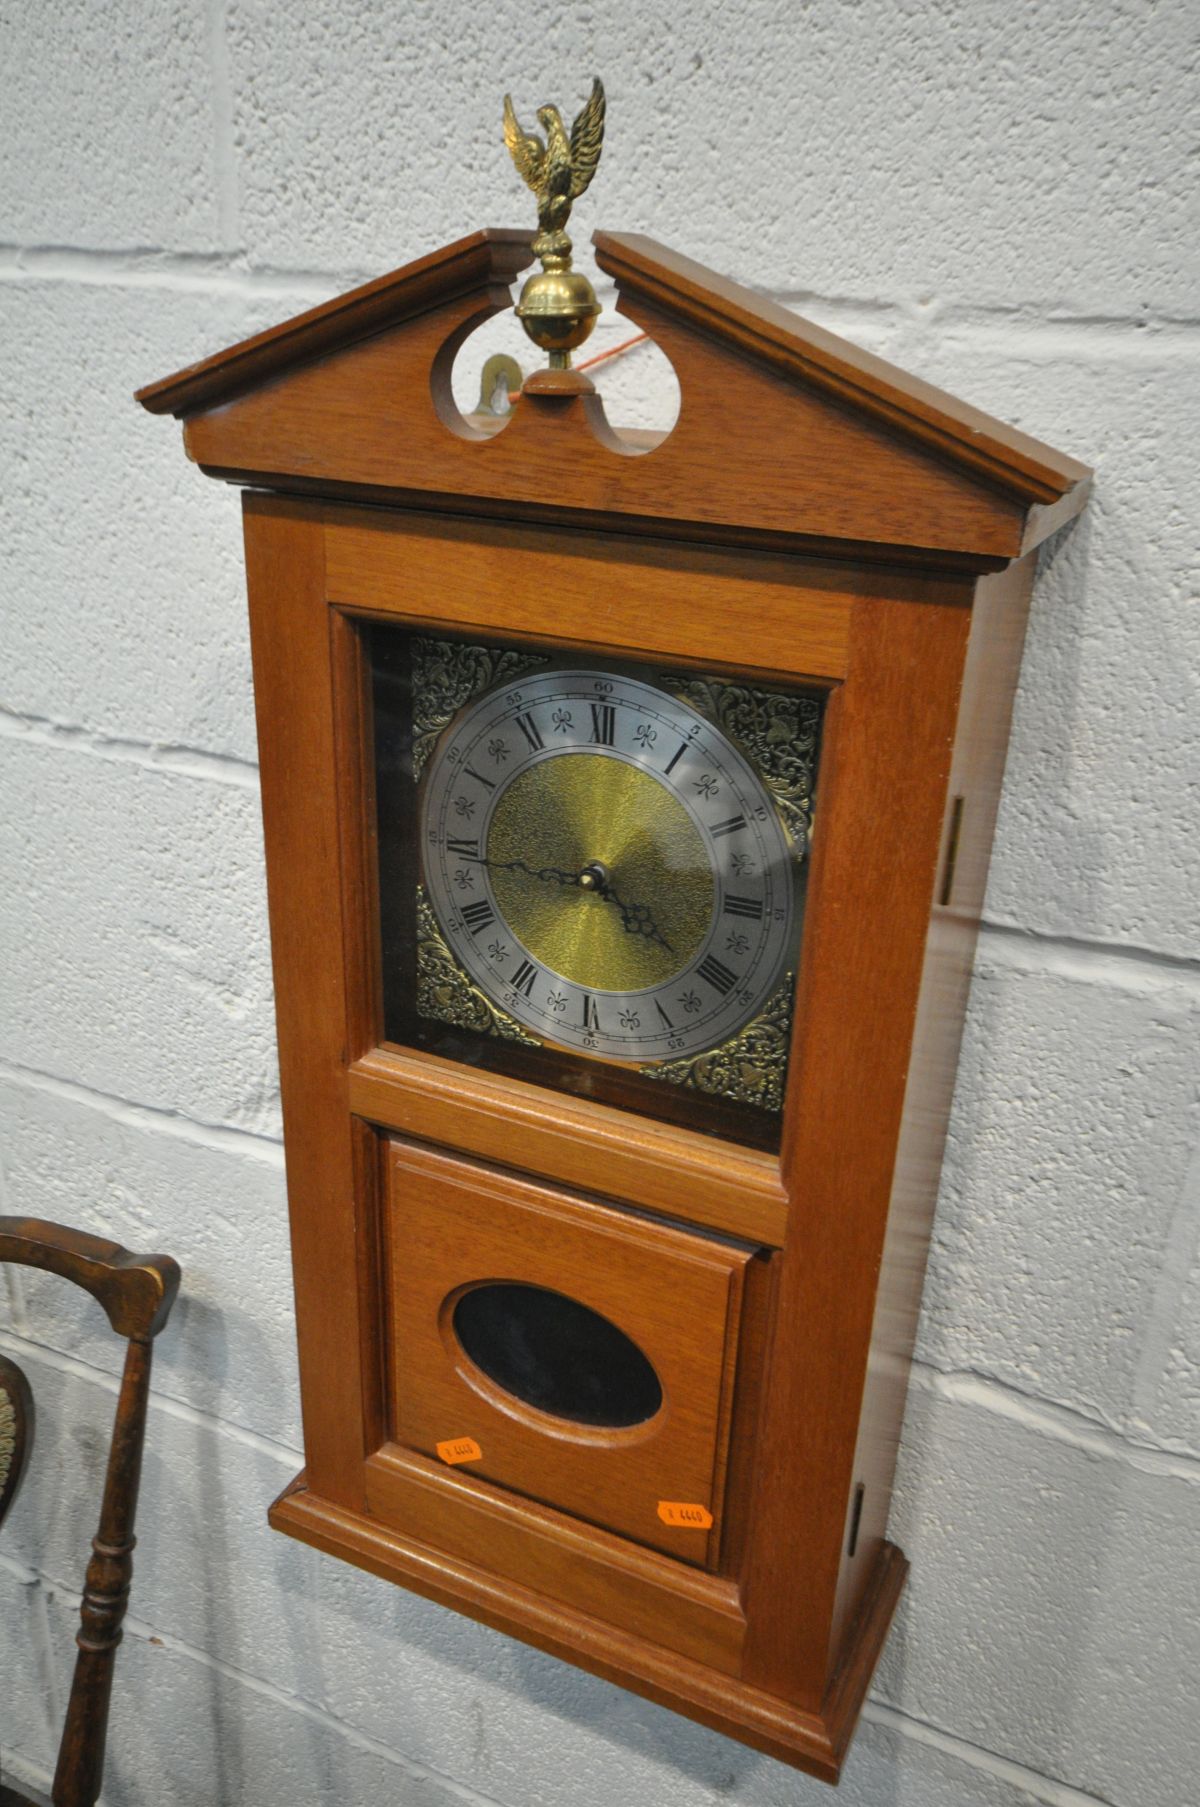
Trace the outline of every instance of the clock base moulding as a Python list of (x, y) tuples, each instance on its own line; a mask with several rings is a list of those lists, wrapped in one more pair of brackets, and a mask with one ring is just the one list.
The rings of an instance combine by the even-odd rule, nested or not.
[(908, 1573), (908, 1562), (894, 1544), (881, 1544), (859, 1605), (853, 1635), (823, 1703), (813, 1711), (802, 1710), (792, 1700), (757, 1689), (708, 1661), (668, 1651), (653, 1635), (631, 1635), (563, 1600), (562, 1593), (499, 1582), (489, 1563), (478, 1564), (398, 1534), (369, 1513), (352, 1513), (312, 1494), (303, 1470), (270, 1508), (270, 1525), (307, 1544), (507, 1633), (828, 1782), (836, 1782)]
[[(511, 301), (507, 286), (530, 259), (528, 233), (479, 233), (141, 392), (145, 407), (182, 417), (187, 451), (208, 473), (248, 485), (244, 516), (305, 1440), (305, 1472), (270, 1510), (277, 1528), (515, 1635), (828, 1780), (836, 1778), (905, 1576), (885, 1526), (1037, 545), (1084, 505), (1087, 469), (647, 240), (600, 233), (596, 260), (676, 369), (683, 400), (676, 428), (644, 456), (607, 426), (598, 396), (529, 386), (503, 432), (480, 431), (454, 408), (449, 366), (468, 331)], [(385, 1033), (383, 916), (393, 882), (377, 800), (371, 640), (382, 622), (409, 635), (497, 647), (594, 671), (623, 666), (824, 698), (819, 771), (780, 1133), (737, 1140), (711, 1100), (700, 1128), (557, 1083), (516, 1043), (511, 1071)], [(539, 1411), (598, 1379), (545, 1364), (572, 1322), (619, 1352), (641, 1407), (605, 1393), (600, 1429)], [(497, 1299), (533, 1338), (536, 1382), (522, 1395), (515, 1346), (489, 1342)], [(607, 907), (637, 917), (616, 883)], [(577, 1077), (588, 1056), (561, 1052)]]

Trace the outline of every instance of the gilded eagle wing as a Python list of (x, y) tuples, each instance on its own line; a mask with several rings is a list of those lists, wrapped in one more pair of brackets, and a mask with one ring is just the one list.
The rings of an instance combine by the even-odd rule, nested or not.
[(518, 172), (527, 185), (536, 193), (539, 189), (543, 178), (546, 154), (544, 145), (539, 137), (524, 132), (517, 119), (510, 96), (506, 95), (504, 101), (504, 135), (506, 144)]
[(572, 126), (570, 143), (571, 155), (571, 178), (570, 195), (572, 200), (579, 197), (587, 189), (596, 171), (602, 148), (606, 105), (604, 89), (600, 79), (595, 77), (591, 94)]

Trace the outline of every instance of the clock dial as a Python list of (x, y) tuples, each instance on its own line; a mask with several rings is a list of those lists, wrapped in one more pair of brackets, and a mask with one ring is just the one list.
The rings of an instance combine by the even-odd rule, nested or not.
[(769, 793), (743, 754), (704, 715), (650, 684), (614, 671), (548, 667), (487, 692), (457, 714), (438, 742), (424, 774), (422, 820), (425, 883), (443, 934), (461, 965), (496, 1005), (545, 1042), (577, 1052), (644, 1065), (693, 1055), (724, 1042), (761, 1010), (779, 978), (794, 930), (794, 869), (788, 837)]

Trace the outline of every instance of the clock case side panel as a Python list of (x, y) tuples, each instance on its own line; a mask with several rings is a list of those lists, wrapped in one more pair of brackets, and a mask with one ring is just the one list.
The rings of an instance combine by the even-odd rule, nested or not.
[(354, 891), (362, 862), (343, 860), (343, 822), (362, 819), (361, 770), (344, 771), (338, 759), (339, 715), (348, 689), (360, 684), (357, 636), (326, 604), (325, 529), (319, 509), (247, 494), (243, 512), (277, 1026), (305, 1455), (309, 1482), (324, 1498), (350, 1511), (364, 1508), (363, 1463), (382, 1437), (382, 1352), (371, 1281), (379, 1239), (379, 1139), (347, 1109), (347, 1062), (375, 1040), (364, 975), (372, 957), (361, 936), (369, 917)]
[(876, 1560), (885, 1535), (946, 1139), (1036, 566), (1036, 554), (1029, 554), (1002, 572), (977, 580), (952, 760), (943, 815), (937, 872), (864, 1388), (846, 1519), (831, 1645), (834, 1660), (848, 1644), (872, 1562)]
[[(782, 1156), (789, 1206), (762, 1420), (754, 1520), (743, 1597), (749, 1622), (744, 1672), (749, 1681), (819, 1712), (841, 1688), (862, 1697), (862, 1618), (839, 1650), (834, 1629), (861, 1411), (915, 1026), (922, 994), (926, 940), (936, 890), (974, 588), (964, 581), (956, 602), (937, 595), (863, 599), (854, 615), (846, 677), (828, 706)], [(858, 1599), (876, 1598), (884, 1575), (903, 1576), (902, 1558), (878, 1536), (855, 1564)], [(802, 1613), (778, 1583), (783, 1567), (804, 1577)]]
[[(979, 578), (955, 607), (864, 604), (854, 626), (846, 682), (830, 707), (810, 902), (813, 935), (802, 971), (792, 1095), (782, 1157), (791, 1203), (763, 1425), (752, 1565), (744, 1592), (749, 1630), (744, 1673), (766, 1687), (804, 1677), (800, 1701), (833, 1715), (848, 1692), (865, 1691), (863, 1627), (878, 1603), (881, 1578), (903, 1566), (886, 1529), (939, 1176), (1035, 565), (1031, 554), (1002, 573)], [(770, 1558), (784, 1549), (789, 1522), (796, 1528), (790, 1549), (809, 1576), (810, 1615), (789, 1614)], [(820, 1415), (803, 1409), (814, 1395), (826, 1403)]]

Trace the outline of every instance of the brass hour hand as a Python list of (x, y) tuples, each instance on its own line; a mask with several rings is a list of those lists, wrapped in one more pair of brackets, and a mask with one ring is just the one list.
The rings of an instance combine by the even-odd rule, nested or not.
[(597, 894), (616, 905), (620, 913), (623, 927), (627, 933), (636, 934), (657, 942), (669, 952), (675, 951), (658, 928), (649, 907), (643, 904), (625, 902), (606, 880), (597, 889)]

